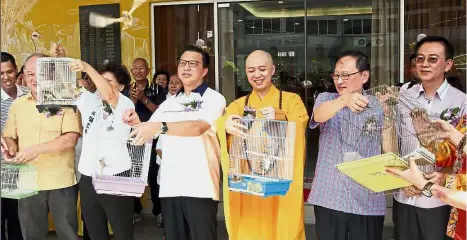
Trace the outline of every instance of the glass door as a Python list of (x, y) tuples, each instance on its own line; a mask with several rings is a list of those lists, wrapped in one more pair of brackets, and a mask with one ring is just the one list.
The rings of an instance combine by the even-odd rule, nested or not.
[(176, 73), (178, 57), (180, 56), (186, 46), (198, 44), (204, 46), (209, 53), (210, 59), (209, 71), (207, 76), (206, 81), (211, 88), (215, 89), (214, 36), (214, 21), (213, 4), (180, 4), (178, 5), (162, 5), (153, 7), (154, 15), (154, 49), (155, 57), (153, 60), (155, 63), (156, 71), (164, 70), (170, 73)]
[[(280, 89), (301, 95), (311, 117), (315, 97), (321, 92), (335, 90), (331, 77), (338, 54), (347, 50), (359, 50), (368, 55), (371, 63), (371, 80), (372, 86), (384, 84), (397, 84), (399, 80), (398, 70), (399, 66), (399, 26), (398, 17), (400, 6), (399, 0), (358, 0), (347, 2), (339, 0), (291, 0), (287, 1), (230, 1), (217, 4), (219, 55), (218, 59), (220, 91), (229, 103), (251, 91), (245, 72), (245, 60), (248, 54), (258, 49), (271, 53), (277, 71), (273, 78), (273, 82)], [(309, 184), (314, 175), (318, 152), (319, 129), (307, 130), (307, 157), (304, 175), (306, 188), (310, 188)]]

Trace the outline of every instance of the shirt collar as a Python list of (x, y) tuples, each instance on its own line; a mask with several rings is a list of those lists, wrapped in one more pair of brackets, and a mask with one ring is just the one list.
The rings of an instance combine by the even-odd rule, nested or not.
[[(445, 96), (446, 96), (448, 91), (447, 90), (449, 89), (449, 85), (446, 79), (445, 79), (442, 85), (437, 89), (436, 94), (440, 99), (441, 100), (443, 100)], [(422, 84), (419, 84), (418, 97), (419, 97), (425, 92)]]
[[(12, 98), (2, 89), (4, 88), (1, 88), (1, 89), (1, 99), (3, 100), (7, 100)], [(17, 85), (15, 85), (17, 89), (17, 97), (19, 97), (23, 95), (24, 93), (22, 89)]]
[[(208, 85), (207, 84), (203, 82), (203, 83), (194, 89), (193, 88), (192, 93), (199, 93), (202, 97), (208, 88)], [(182, 87), (176, 95), (177, 96), (182, 93), (184, 93), (184, 87)]]

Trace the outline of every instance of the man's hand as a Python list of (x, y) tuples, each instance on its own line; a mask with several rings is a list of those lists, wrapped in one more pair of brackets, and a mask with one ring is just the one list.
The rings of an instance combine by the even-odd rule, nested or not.
[(50, 52), (53, 57), (66, 57), (66, 53), (64, 48), (62, 44), (58, 43), (52, 43)]
[(132, 139), (132, 144), (135, 145), (142, 145), (149, 140), (153, 139), (155, 135), (160, 133), (161, 129), (161, 123), (159, 122), (146, 122), (136, 125), (134, 130), (130, 134), (130, 138), (134, 137), (133, 141)]
[(382, 106), (383, 110), (385, 114), (390, 114), (391, 105), (396, 103), (394, 101), (395, 97), (397, 97), (397, 90), (395, 86), (390, 86), (392, 87), (387, 87), (384, 92), (377, 92), (375, 95)]
[(16, 140), (14, 140), (10, 138), (3, 138), (2, 136), (2, 155), (5, 161), (11, 160), (15, 157), (18, 150), (18, 147), (15, 141)]
[(147, 98), (144, 93), (144, 89), (140, 89), (139, 87), (136, 87), (131, 89), (131, 97), (142, 102), (143, 102), (147, 100)]
[(444, 173), (438, 172), (434, 172), (430, 174), (427, 174), (425, 177), (428, 181), (436, 184), (440, 186), (445, 186), (446, 180), (446, 175)]
[(346, 95), (344, 99), (345, 100), (345, 104), (352, 112), (357, 113), (363, 111), (367, 106), (369, 102), (367, 98), (361, 94), (359, 93), (350, 93)]
[(37, 145), (33, 145), (35, 146), (30, 146), (23, 149), (22, 151), (18, 152), (14, 158), (7, 161), (17, 164), (25, 164), (37, 158), (40, 154), (39, 147), (38, 149)]
[(420, 190), (413, 186), (408, 186), (410, 187), (405, 187), (404, 186), (403, 191), (407, 197), (411, 197), (420, 195), (421, 194), (421, 190)]
[(127, 124), (131, 126), (134, 126), (140, 124), (141, 122), (138, 115), (135, 110), (136, 109), (129, 109), (125, 111), (122, 117), (122, 119), (123, 123)]
[(241, 119), (241, 117), (237, 115), (229, 115), (226, 121), (225, 126), (226, 132), (231, 135), (236, 136), (243, 138), (246, 138), (247, 134), (243, 131), (243, 129), (247, 130), (248, 128), (244, 125), (234, 120), (237, 119)]
[(270, 106), (260, 109), (259, 110), (259, 111), (265, 119), (270, 120), (274, 120), (275, 118), (275, 114), (276, 112), (274, 107)]

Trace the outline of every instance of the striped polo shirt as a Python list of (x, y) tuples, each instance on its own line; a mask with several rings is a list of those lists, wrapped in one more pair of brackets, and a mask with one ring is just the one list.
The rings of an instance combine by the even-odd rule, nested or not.
[[(11, 106), (11, 105), (15, 99), (11, 98), (2, 88), (1, 91), (1, 129), (3, 132), (3, 129), (6, 123), (8, 117), (8, 113)], [(26, 88), (21, 86), (16, 85), (17, 89), (17, 97), (23, 96), (29, 92), (29, 89)]]

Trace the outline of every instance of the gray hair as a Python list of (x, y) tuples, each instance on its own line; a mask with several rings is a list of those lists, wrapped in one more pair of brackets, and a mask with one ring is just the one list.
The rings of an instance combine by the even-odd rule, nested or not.
[(45, 57), (49, 57), (48, 55), (41, 53), (34, 53), (32, 54), (26, 58), (26, 60), (24, 62), (23, 66), (25, 66), (28, 62), (31, 59), (35, 57), (41, 58)]

